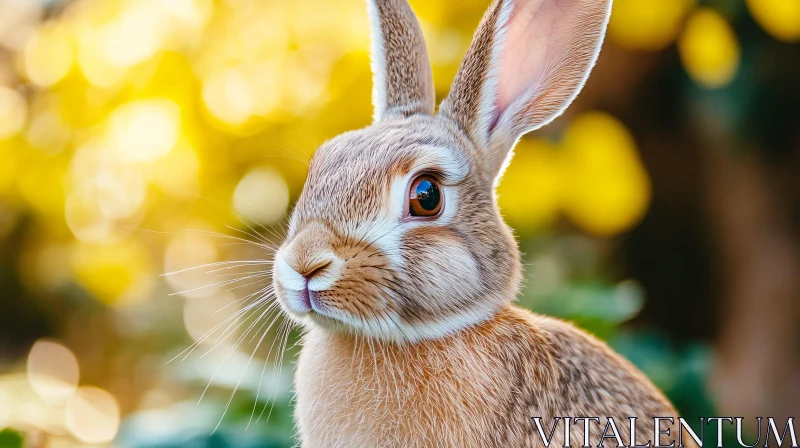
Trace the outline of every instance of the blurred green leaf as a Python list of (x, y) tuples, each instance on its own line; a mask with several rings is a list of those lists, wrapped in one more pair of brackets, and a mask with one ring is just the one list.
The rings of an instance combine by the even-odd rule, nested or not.
[(0, 431), (0, 448), (22, 448), (24, 444), (24, 438), (22, 434), (12, 429), (8, 428)]

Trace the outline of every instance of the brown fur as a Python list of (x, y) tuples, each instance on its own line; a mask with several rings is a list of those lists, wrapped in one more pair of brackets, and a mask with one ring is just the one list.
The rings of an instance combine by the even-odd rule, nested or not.
[(495, 1), (485, 14), (475, 34), (472, 44), (469, 48), (455, 77), (452, 90), (439, 109), (441, 115), (452, 119), (468, 134), (473, 141), (484, 141), (483, 132), (480, 128), (479, 118), (481, 97), (487, 87), (483, 84), (489, 74), (493, 47), (495, 43), (494, 29), (500, 18), (503, 1)]
[[(522, 275), (521, 259), (513, 234), (501, 218), (493, 189), (519, 135), (560, 115), (580, 89), (598, 53), (610, 9), (610, 0), (496, 0), (485, 16), (439, 115), (433, 115), (430, 69), (418, 24), (405, 0), (368, 0), (375, 30), (375, 124), (360, 130), (345, 133), (320, 146), (311, 163), (306, 184), (291, 218), (287, 238), (276, 255), (274, 266), (275, 290), (283, 310), (307, 329), (296, 374), (298, 430), (303, 447), (542, 446), (531, 416), (541, 417), (548, 429), (553, 417), (614, 417), (626, 441), (628, 417), (673, 417), (677, 414), (666, 399), (640, 372), (601, 342), (566, 323), (534, 314), (513, 306)], [(444, 200), (440, 217), (420, 220), (407, 213), (408, 184), (421, 173), (438, 178)], [(581, 426), (572, 426), (572, 442), (575, 447), (582, 441)], [(528, 30), (534, 30), (539, 47), (525, 44)], [(556, 431), (554, 446), (563, 446), (562, 431)], [(514, 40), (510, 49), (503, 46), (508, 32)], [(604, 422), (591, 439), (597, 445)], [(528, 56), (545, 67), (530, 65)], [(527, 72), (508, 73), (509, 67)], [(551, 28), (537, 31), (533, 24)]]
[(376, 76), (375, 97), (384, 99), (375, 105), (377, 122), (387, 115), (400, 115), (405, 116), (417, 113), (433, 113), (435, 97), (429, 60), (421, 31), (412, 10), (406, 0), (382, 0), (368, 3), (371, 13), (377, 17), (373, 22), (373, 43), (382, 47), (380, 53), (373, 51), (373, 64), (380, 67), (380, 76)]
[[(675, 417), (676, 413), (669, 403), (643, 375), (601, 342), (564, 322), (536, 315), (509, 305), (491, 320), (444, 339), (399, 345), (313, 329), (306, 337), (297, 372), (304, 393), (298, 394), (297, 417), (304, 446), (354, 447), (359, 446), (416, 447), (442, 446), (463, 447), (538, 447), (542, 444), (530, 417), (539, 415), (548, 431), (554, 416), (589, 416), (614, 417), (624, 441), (628, 439), (628, 416), (635, 416), (649, 420), (640, 429), (641, 441), (651, 437), (652, 417)], [(570, 433), (573, 446), (582, 445), (582, 426), (574, 424)], [(593, 426), (591, 431), (593, 446), (597, 446), (606, 422), (601, 420), (601, 426)], [(552, 446), (563, 446), (563, 433), (559, 426)]]
[[(403, 198), (390, 198), (390, 178), (411, 172), (425, 159), (428, 147), (456, 148), (446, 152), (451, 165), (465, 166), (468, 159), (476, 157), (474, 147), (452, 124), (430, 116), (416, 115), (410, 117), (388, 119), (362, 130), (341, 135), (321, 147), (312, 161), (305, 187), (291, 221), (285, 260), (299, 273), (320, 261), (314, 257), (325, 246), (345, 262), (341, 277), (333, 289), (323, 292), (326, 303), (331, 303), (339, 296), (340, 309), (362, 320), (387, 317), (388, 312), (393, 311), (409, 325), (426, 325), (450, 316), (462, 314), (471, 307), (498, 309), (516, 295), (521, 277), (521, 264), (513, 235), (499, 217), (493, 197), (492, 178), (473, 169), (462, 179), (447, 179), (447, 170), (439, 166), (445, 175), (444, 184), (457, 188), (460, 196), (454, 215), (459, 216), (443, 226), (420, 227), (402, 236), (398, 247), (392, 251), (409, 261), (405, 269), (400, 270), (378, 260), (386, 257), (376, 245), (384, 235), (382, 231), (374, 230), (374, 222), (384, 219), (387, 203)], [(453, 247), (463, 248), (477, 264), (474, 277), (459, 280), (458, 260), (442, 258), (441, 254)], [(437, 283), (448, 270), (453, 277), (453, 288), (433, 294), (430, 285)], [(311, 319), (333, 324), (324, 316), (312, 315)], [(284, 290), (280, 282), (275, 282), (279, 297)], [(437, 272), (431, 272), (431, 266), (437, 266)]]

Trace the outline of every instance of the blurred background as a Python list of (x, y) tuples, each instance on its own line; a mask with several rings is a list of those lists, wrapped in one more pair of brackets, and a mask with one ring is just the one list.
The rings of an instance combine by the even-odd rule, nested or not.
[[(0, 0), (0, 447), (155, 447), (292, 446), (291, 376), (298, 336), (278, 316), (270, 329), (252, 324), (264, 308), (245, 308), (268, 282), (270, 246), (280, 243), (286, 217), (303, 184), (308, 161), (317, 145), (341, 132), (367, 125), (371, 118), (368, 22), (364, 0)], [(800, 0), (615, 0), (607, 42), (587, 87), (564, 117), (522, 140), (499, 189), (500, 207), (519, 237), (528, 275), (521, 303), (533, 310), (571, 320), (602, 338), (641, 368), (675, 403), (684, 416), (796, 416), (800, 410), (800, 114)], [(427, 39), (439, 98), (444, 97), (488, 0), (413, 1)]]

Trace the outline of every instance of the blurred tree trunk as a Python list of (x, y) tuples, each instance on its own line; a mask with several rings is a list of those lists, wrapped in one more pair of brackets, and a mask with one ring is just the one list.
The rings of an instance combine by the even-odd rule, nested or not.
[(782, 170), (767, 165), (756, 157), (757, 151), (736, 151), (736, 143), (715, 141), (707, 148), (709, 218), (718, 249), (722, 298), (719, 304), (722, 320), (716, 346), (716, 363), (711, 386), (716, 396), (720, 415), (752, 417), (757, 416), (784, 418), (797, 415), (800, 408), (800, 263), (798, 242), (791, 223), (790, 209), (785, 192), (781, 190), (778, 173)]

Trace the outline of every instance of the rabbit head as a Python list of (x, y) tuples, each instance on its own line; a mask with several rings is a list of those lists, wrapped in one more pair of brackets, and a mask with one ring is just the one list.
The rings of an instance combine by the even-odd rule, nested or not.
[(500, 217), (494, 190), (520, 136), (554, 120), (576, 98), (597, 58), (610, 14), (611, 0), (495, 0), (483, 18), (448, 95), (434, 115), (435, 101), (431, 70), (422, 33), (407, 0), (368, 0), (372, 29), (372, 52), (374, 123), (363, 129), (345, 133), (321, 145), (311, 161), (307, 180), (290, 219), (287, 238), (275, 255), (273, 281), (280, 304), (291, 317), (305, 324), (399, 342), (441, 337), (486, 319), (515, 298), (521, 278), (520, 256), (513, 234)]

